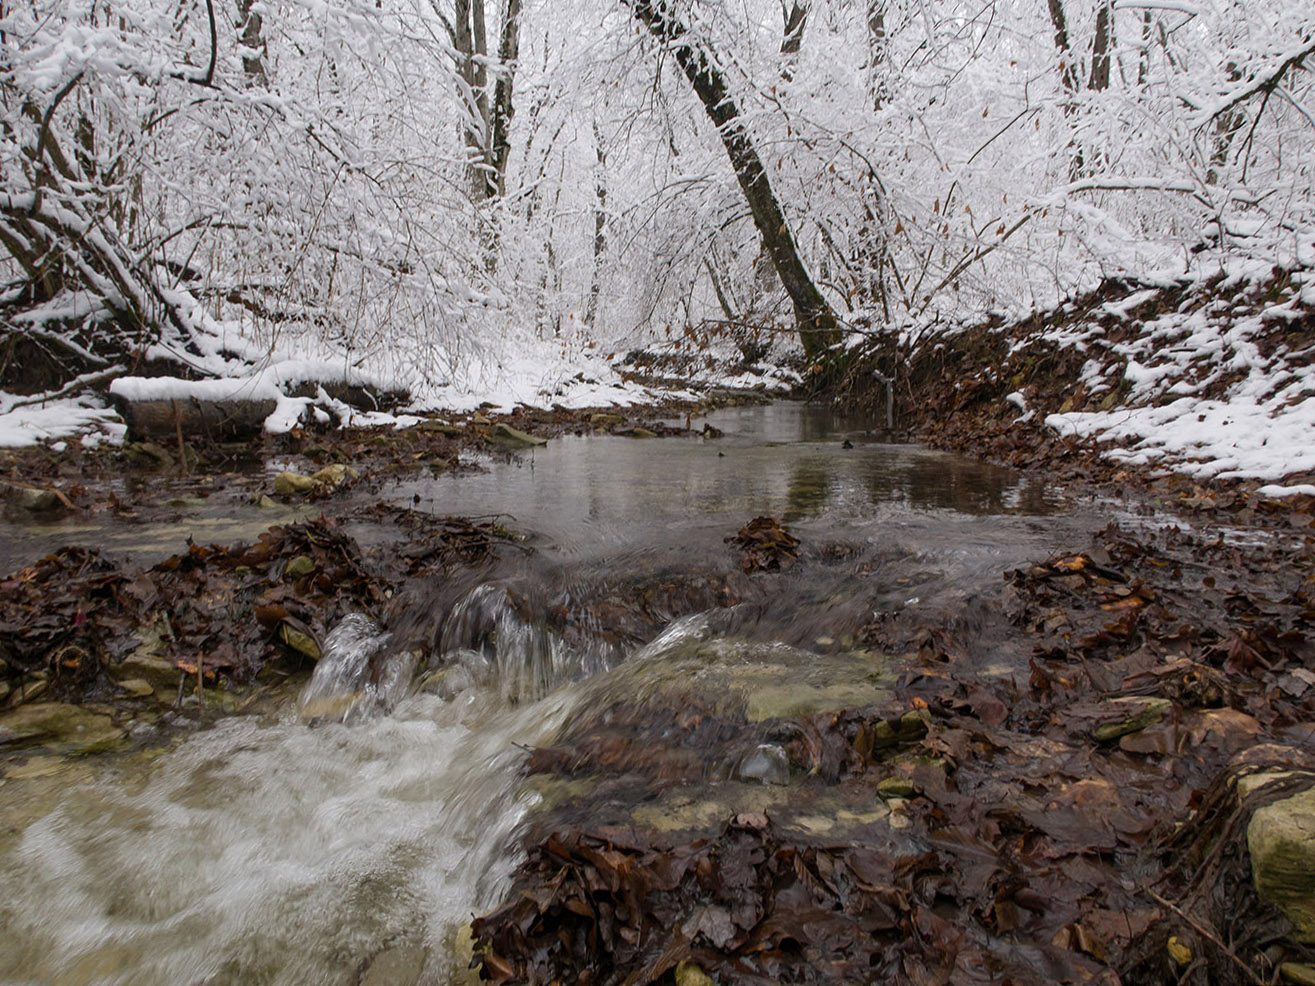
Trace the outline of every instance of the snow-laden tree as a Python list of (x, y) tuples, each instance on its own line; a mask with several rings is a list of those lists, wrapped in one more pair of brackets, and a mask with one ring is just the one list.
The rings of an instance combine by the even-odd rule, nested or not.
[[(0, 10), (0, 181), (0, 243), (12, 269), (2, 313), (9, 336), (78, 372), (103, 373), (161, 356), (215, 373), (281, 346), (396, 376), (421, 388), (535, 345), (605, 353), (667, 337), (701, 347), (721, 333), (748, 354), (828, 310), (850, 325), (932, 321), (1051, 300), (1098, 278), (1210, 261), (1222, 249), (1278, 258), (1311, 244), (1314, 16), (1298, 4), (1152, 0), (866, 0), (660, 0), (567, 0), (549, 5), (518, 0), (232, 0), (228, 7), (200, 0), (39, 0)], [(751, 148), (771, 200), (756, 199), (732, 147)]]

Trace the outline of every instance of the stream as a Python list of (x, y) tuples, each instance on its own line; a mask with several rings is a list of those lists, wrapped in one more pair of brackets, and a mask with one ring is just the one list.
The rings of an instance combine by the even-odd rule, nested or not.
[[(644, 689), (646, 668), (671, 675), (670, 657), (691, 633), (731, 654), (742, 640), (794, 655), (795, 668), (771, 666), (773, 694), (810, 692), (840, 700), (863, 694), (832, 687), (851, 667), (876, 668), (884, 658), (862, 651), (858, 630), (880, 614), (918, 609), (931, 619), (971, 621), (999, 606), (1003, 571), (1054, 552), (1109, 519), (1030, 476), (915, 447), (879, 443), (870, 423), (798, 404), (719, 410), (707, 419), (724, 437), (704, 440), (566, 436), (522, 455), (486, 462), (484, 472), (397, 481), (372, 495), (439, 514), (493, 517), (530, 536), (524, 547), (441, 585), (415, 586), (389, 635), (362, 622), (337, 629), (310, 685), (257, 714), (233, 716), (179, 741), (68, 761), (36, 757), (0, 782), (0, 978), (10, 984), (181, 986), (185, 984), (442, 984), (467, 976), (466, 923), (498, 902), (515, 865), (514, 835), (540, 797), (522, 782), (527, 748), (549, 744), (579, 710), (616, 689)], [(116, 525), (100, 532), (72, 526), (6, 527), (8, 569), (57, 544), (89, 542), (146, 558), (180, 549), (186, 536), (250, 538), (280, 517), (212, 497), (159, 524)], [(727, 538), (761, 514), (777, 517), (801, 541), (800, 558), (786, 572), (745, 575)], [(618, 625), (612, 619), (638, 592), (658, 626)], [(398, 531), (354, 522), (360, 544), (386, 547)], [(1005, 646), (983, 674), (1012, 674), (1019, 661)]]

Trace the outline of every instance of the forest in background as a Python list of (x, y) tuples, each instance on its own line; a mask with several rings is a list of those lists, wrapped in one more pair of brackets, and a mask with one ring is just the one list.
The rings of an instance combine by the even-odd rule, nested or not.
[(837, 322), (827, 342), (851, 330), (920, 329), (1042, 307), (1111, 279), (1148, 279), (1220, 269), (1233, 254), (1291, 266), (1311, 259), (1315, 107), (1307, 61), (1315, 50), (1315, 14), (1301, 5), (1173, 0), (816, 1), (639, 0), (545, 5), (521, 0), (227, 0), (57, 0), (0, 7), (3, 294), (4, 390), (31, 393), (108, 380), (158, 362), (180, 376), (241, 376), (262, 365), (289, 359), (409, 390), (420, 405), (487, 376), (512, 354), (548, 354), (574, 365), (651, 345), (688, 349), (734, 345), (748, 357), (794, 342), (800, 309), (781, 286), (780, 244), (763, 246), (765, 222), (746, 197), (740, 147), (759, 161), (789, 249)]

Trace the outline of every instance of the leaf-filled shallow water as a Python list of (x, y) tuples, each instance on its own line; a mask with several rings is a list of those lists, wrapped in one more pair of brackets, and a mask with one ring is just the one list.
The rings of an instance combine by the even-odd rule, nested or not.
[[(1156, 981), (1168, 939), (1214, 917), (1169, 921), (1188, 885), (1167, 883), (1160, 838), (1199, 805), (1231, 760), (1263, 740), (1296, 749), (1314, 691), (1299, 673), (1307, 617), (1305, 544), (1285, 534), (1201, 538), (1104, 503), (1075, 505), (1033, 478), (909, 447), (879, 445), (861, 423), (791, 405), (723, 411), (703, 438), (570, 437), (486, 464), (484, 472), (353, 488), (322, 504), (323, 517), (274, 525), (249, 542), (219, 547), (193, 543), (145, 562), (71, 546), (4, 579), (6, 662), (44, 685), (45, 715), (74, 702), (101, 718), (122, 751), (66, 762), (39, 731), (6, 737), (3, 979), (16, 982), (451, 982), (469, 962), (462, 931), (473, 913), (483, 976), (498, 981), (648, 982), (709, 972), (719, 981), (1096, 981), (1121, 963), (1127, 981)], [(132, 699), (123, 668), (162, 676)], [(1141, 955), (1132, 947), (1153, 930), (1160, 945)]]

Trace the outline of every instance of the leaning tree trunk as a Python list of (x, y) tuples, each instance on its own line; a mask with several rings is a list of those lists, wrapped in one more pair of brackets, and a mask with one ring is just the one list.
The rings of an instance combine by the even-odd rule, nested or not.
[(625, 0), (641, 23), (655, 36), (669, 47), (719, 133), (759, 233), (793, 305), (803, 350), (810, 364), (823, 364), (828, 348), (838, 340), (839, 332), (835, 313), (815, 285), (803, 265), (763, 166), (721, 72), (689, 36), (686, 28), (660, 0)]

